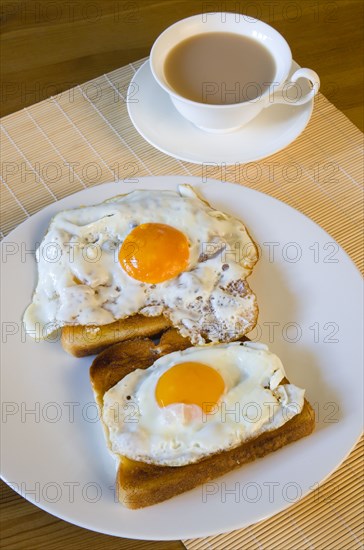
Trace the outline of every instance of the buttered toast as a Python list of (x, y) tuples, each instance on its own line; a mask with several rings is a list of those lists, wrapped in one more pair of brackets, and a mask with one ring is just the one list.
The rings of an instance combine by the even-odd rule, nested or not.
[[(276, 429), (262, 434), (232, 449), (216, 453), (200, 461), (178, 467), (156, 465), (130, 459), (118, 454), (119, 464), (116, 480), (117, 492), (120, 502), (129, 508), (136, 509), (158, 503), (196, 487), (241, 466), (246, 463), (261, 457), (311, 433), (314, 428), (314, 412), (306, 398), (301, 412)], [(104, 394), (127, 375), (136, 369), (145, 369), (152, 365), (158, 358), (177, 350), (183, 350), (191, 346), (190, 341), (180, 336), (175, 329), (170, 329), (162, 335), (159, 345), (148, 339), (136, 339), (116, 344), (98, 355), (90, 368), (90, 377), (96, 400), (102, 412)], [(104, 425), (107, 442), (110, 448), (108, 428)]]
[(128, 340), (136, 338), (144, 338), (159, 335), (170, 327), (170, 321), (162, 315), (154, 317), (148, 317), (138, 314), (109, 324), (98, 326), (71, 325), (63, 327), (61, 341), (64, 350), (70, 354), (77, 357), (82, 357), (99, 353), (111, 345)]

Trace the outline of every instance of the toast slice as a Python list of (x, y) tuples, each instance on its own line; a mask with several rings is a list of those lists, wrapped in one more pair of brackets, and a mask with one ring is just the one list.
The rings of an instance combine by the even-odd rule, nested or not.
[(63, 327), (62, 331), (61, 342), (65, 351), (74, 356), (78, 357), (82, 357), (99, 353), (111, 345), (131, 339), (148, 337), (160, 335), (164, 331), (168, 329), (171, 325), (170, 321), (162, 315), (154, 317), (148, 317), (138, 314), (116, 321), (112, 323), (100, 326), (88, 325), (70, 325)]
[[(116, 480), (116, 485), (119, 501), (128, 508), (137, 509), (158, 503), (203, 484), (282, 447), (287, 444), (310, 434), (314, 430), (315, 418), (314, 411), (306, 399), (301, 413), (295, 416), (278, 429), (265, 433), (233, 449), (217, 453), (195, 463), (179, 467), (161, 466), (135, 461), (120, 455), (115, 455), (119, 462)], [(127, 374), (138, 368), (145, 369), (152, 365), (159, 357), (173, 351), (182, 350), (191, 346), (189, 340), (180, 336), (177, 330), (171, 329), (162, 335), (159, 345), (148, 339), (142, 339), (123, 342), (115, 345), (102, 352), (94, 361), (90, 369), (90, 377), (96, 400), (102, 412), (104, 394)], [(108, 428), (104, 425), (105, 435), (109, 447)], [(289, 383), (285, 378), (281, 383)]]

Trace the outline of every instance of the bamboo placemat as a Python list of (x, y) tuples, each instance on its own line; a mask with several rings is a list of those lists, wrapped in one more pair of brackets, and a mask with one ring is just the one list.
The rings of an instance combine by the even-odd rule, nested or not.
[[(142, 139), (133, 127), (128, 117), (125, 100), (127, 86), (136, 69), (142, 64), (141, 60), (4, 118), (1, 130), (2, 153), (1, 190), (1, 236), (5, 235), (21, 222), (45, 206), (81, 189), (109, 181), (137, 178), (142, 176), (176, 174), (188, 176), (209, 177), (240, 183), (280, 199), (307, 215), (324, 228), (349, 254), (359, 269), (363, 268), (362, 239), (363, 191), (362, 134), (349, 120), (321, 95), (317, 98), (312, 119), (303, 134), (285, 150), (258, 162), (234, 166), (195, 165), (173, 159), (159, 152)], [(232, 533), (203, 539), (183, 541), (186, 547), (193, 550), (252, 549), (283, 550), (363, 548), (362, 471), (363, 446), (361, 441), (345, 462), (320, 488), (289, 509), (268, 520)]]

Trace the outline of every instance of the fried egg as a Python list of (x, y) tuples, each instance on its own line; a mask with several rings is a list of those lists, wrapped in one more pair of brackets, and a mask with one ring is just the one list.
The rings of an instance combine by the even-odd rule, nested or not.
[(172, 353), (159, 358), (152, 366), (144, 370), (138, 369), (130, 373), (104, 394), (102, 418), (107, 430), (112, 452), (136, 460), (159, 465), (180, 466), (198, 461), (212, 454), (231, 449), (265, 432), (277, 429), (303, 409), (305, 391), (291, 384), (281, 384), (285, 374), (281, 360), (263, 344), (234, 342), (225, 344), (210, 344)]
[(137, 190), (94, 206), (76, 208), (58, 213), (51, 222), (49, 229), (36, 253), (38, 268), (38, 282), (31, 304), (25, 312), (24, 321), (27, 332), (32, 336), (45, 338), (56, 329), (66, 325), (104, 325), (138, 313), (148, 316), (166, 315), (180, 332), (194, 343), (200, 343), (233, 340), (254, 328), (257, 316), (256, 298), (246, 282), (258, 258), (257, 249), (242, 222), (209, 206), (189, 185), (180, 185), (177, 191)]

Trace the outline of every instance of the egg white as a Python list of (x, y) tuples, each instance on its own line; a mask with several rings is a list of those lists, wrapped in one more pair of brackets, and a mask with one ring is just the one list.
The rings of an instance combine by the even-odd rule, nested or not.
[[(196, 195), (195, 191), (188, 185), (180, 185), (179, 192), (143, 190), (116, 197), (98, 205), (59, 212), (53, 219), (36, 255), (38, 266), (38, 282), (31, 304), (25, 312), (24, 321), (27, 332), (37, 338), (46, 337), (57, 328), (67, 325), (103, 325), (140, 313), (149, 316), (166, 315), (184, 336), (188, 336), (193, 343), (204, 343), (206, 339), (213, 341), (229, 341), (255, 327), (257, 313), (256, 299), (246, 281), (257, 259), (257, 249), (242, 222), (212, 208)], [(145, 223), (161, 223), (169, 225), (184, 233), (189, 241), (190, 249), (188, 269), (173, 279), (154, 285), (143, 283), (132, 278), (121, 267), (118, 256), (123, 241), (135, 226)]]
[[(198, 461), (212, 454), (233, 448), (264, 432), (276, 429), (302, 410), (304, 402), (304, 390), (290, 384), (279, 384), (286, 375), (280, 359), (261, 344), (233, 342), (234, 343), (194, 347), (181, 352), (175, 352), (162, 357), (146, 370), (136, 369), (104, 394), (103, 409), (103, 421), (108, 431), (112, 452), (132, 459), (155, 464), (171, 466), (181, 466)], [(225, 384), (225, 392), (211, 414), (204, 414), (199, 406), (177, 404), (160, 407), (155, 397), (155, 391), (159, 378), (171, 367), (185, 361), (195, 361), (209, 365), (221, 375)]]

